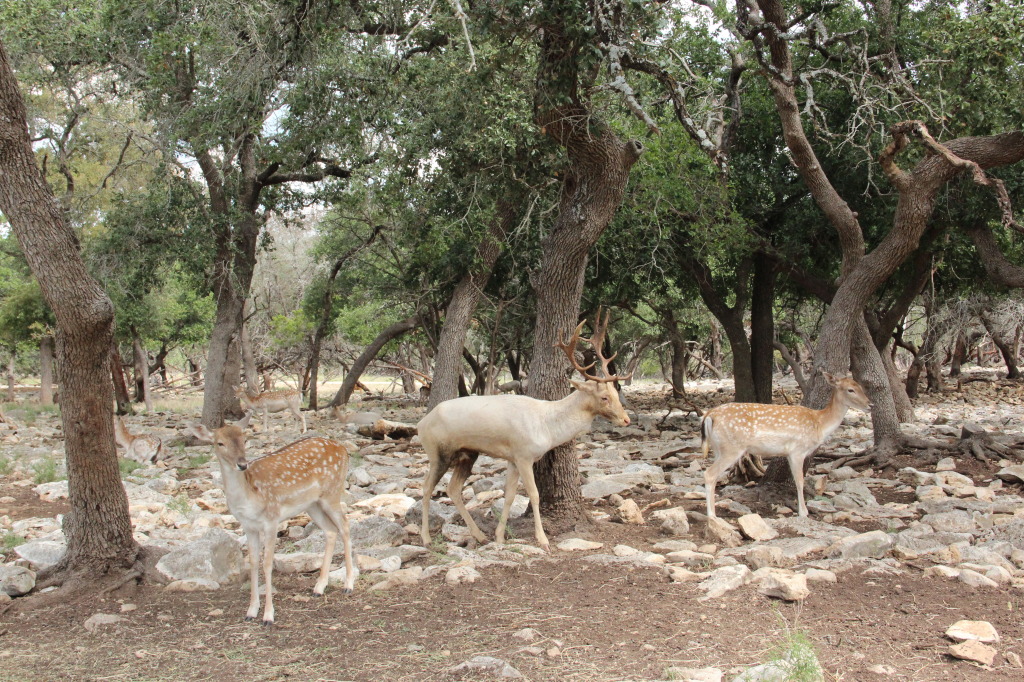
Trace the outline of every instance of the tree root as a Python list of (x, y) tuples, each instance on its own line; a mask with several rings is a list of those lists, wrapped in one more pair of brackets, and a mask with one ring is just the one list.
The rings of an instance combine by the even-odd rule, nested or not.
[(728, 482), (733, 484), (744, 485), (752, 481), (759, 481), (764, 475), (766, 471), (766, 466), (760, 456), (748, 454), (743, 457), (730, 471), (728, 477)]
[[(148, 553), (141, 547), (131, 559), (131, 563), (111, 562), (101, 565), (92, 562), (76, 563), (74, 567), (66, 557), (55, 565), (41, 572), (32, 593), (28, 596), (13, 601), (8, 606), (18, 613), (22, 613), (82, 599), (108, 595), (130, 584), (142, 583), (146, 570), (145, 560)], [(40, 591), (50, 587), (58, 588), (47, 592)]]

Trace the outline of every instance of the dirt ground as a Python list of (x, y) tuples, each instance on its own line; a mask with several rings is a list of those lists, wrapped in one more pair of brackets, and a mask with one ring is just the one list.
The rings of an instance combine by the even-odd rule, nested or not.
[[(479, 672), (456, 674), (450, 668), (479, 654), (504, 659), (529, 680), (632, 681), (665, 679), (668, 667), (720, 668), (728, 681), (747, 667), (776, 658), (799, 632), (809, 640), (830, 680), (1023, 680), (1024, 672), (1003, 656), (1010, 651), (1024, 657), (1024, 592), (1015, 588), (975, 589), (958, 582), (922, 576), (923, 565), (905, 564), (898, 573), (867, 574), (857, 567), (839, 574), (838, 584), (812, 583), (810, 596), (799, 605), (768, 599), (749, 585), (707, 602), (694, 583), (671, 583), (660, 568), (587, 562), (585, 553), (553, 553), (517, 568), (486, 567), (476, 583), (449, 586), (437, 578), (385, 591), (370, 591), (361, 579), (352, 596), (331, 588), (322, 599), (310, 596), (314, 576), (275, 576), (277, 624), (271, 628), (243, 621), (248, 588), (236, 584), (213, 592), (169, 593), (154, 585), (131, 586), (112, 596), (30, 610), (11, 609), (0, 615), (0, 680), (374, 680), (486, 680)], [(1002, 637), (992, 669), (950, 658), (944, 630), (959, 619), (991, 621)], [(606, 552), (620, 542), (644, 551), (663, 538), (656, 529), (603, 522), (552, 538), (552, 545), (567, 536), (604, 542)], [(0, 497), (14, 497), (0, 509), (13, 520), (63, 513), (61, 504), (42, 502), (28, 490), (0, 475)], [(88, 633), (84, 622), (97, 612), (122, 615), (122, 621)], [(516, 537), (533, 539), (529, 520), (520, 519), (512, 527)], [(700, 511), (704, 501), (673, 496), (672, 504)], [(429, 553), (412, 564), (426, 565), (451, 559)], [(972, 402), (952, 393), (946, 398), (961, 411)], [(538, 631), (532, 642), (514, 636), (526, 627)], [(641, 504), (659, 500), (658, 492), (636, 497)], [(716, 394), (707, 400), (720, 403), (729, 396)]]

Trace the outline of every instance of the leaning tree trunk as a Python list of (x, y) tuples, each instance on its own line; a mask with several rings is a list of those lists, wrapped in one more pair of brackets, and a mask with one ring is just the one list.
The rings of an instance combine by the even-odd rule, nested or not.
[(347, 403), (362, 374), (384, 346), (392, 340), (419, 326), (419, 315), (415, 314), (391, 325), (380, 333), (354, 362), (346, 375), (342, 385), (334, 397), (329, 406), (336, 407)]
[[(557, 217), (544, 243), (541, 266), (534, 283), (537, 300), (537, 320), (534, 330), (534, 355), (530, 361), (528, 395), (546, 400), (556, 400), (568, 394), (569, 385), (566, 376), (569, 361), (554, 345), (577, 325), (588, 255), (621, 203), (631, 169), (644, 150), (639, 140), (624, 141), (582, 106), (566, 105), (538, 116), (538, 123), (565, 148), (568, 157)], [(574, 521), (584, 517), (583, 496), (580, 491), (580, 468), (570, 442), (550, 451), (534, 468), (543, 512), (559, 520)], [(560, 38), (549, 31), (545, 35), (545, 42)]]
[(1011, 346), (999, 332), (991, 318), (985, 311), (980, 316), (982, 323), (1002, 357), (1007, 370), (1007, 378), (1012, 380), (1019, 379), (1021, 375), (1017, 365), (1015, 354)]
[(471, 272), (467, 273), (457, 285), (445, 313), (445, 319), (439, 336), (434, 361), (434, 370), (427, 407), (428, 412), (442, 402), (458, 396), (463, 351), (468, 328), (484, 288), (488, 281), (512, 223), (513, 213), (508, 202), (499, 202), (499, 216), (495, 217), (491, 227), (478, 246), (476, 263)]
[(36, 164), (28, 130), (24, 105), (4, 47), (0, 42), (0, 210), (7, 217), (56, 320), (56, 344), (61, 386), (61, 414), (67, 467), (70, 511), (64, 517), (63, 530), (67, 545), (66, 552), (49, 573), (52, 582), (62, 582), (69, 590), (106, 581), (120, 583), (131, 574), (140, 550), (133, 537), (126, 493), (121, 482), (114, 444), (113, 423), (113, 395), (109, 363), (113, 332), (113, 306), (100, 285), (90, 276), (81, 257), (78, 241)]
[(54, 337), (48, 334), (43, 336), (40, 342), (40, 385), (39, 400), (41, 405), (52, 405), (54, 401), (53, 396), (54, 372)]

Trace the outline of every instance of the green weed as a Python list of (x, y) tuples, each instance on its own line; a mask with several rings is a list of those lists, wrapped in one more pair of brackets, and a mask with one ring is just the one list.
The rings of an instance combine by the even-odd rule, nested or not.
[(143, 464), (133, 460), (122, 458), (118, 458), (118, 464), (121, 476), (124, 477), (130, 474), (136, 470), (143, 467)]
[(13, 460), (5, 458), (1, 458), (0, 461), (0, 476), (5, 476), (10, 474), (14, 469), (14, 465)]
[(33, 480), (36, 484), (40, 484), (52, 482), (59, 480), (57, 462), (54, 458), (46, 458), (31, 465), (34, 472)]
[(25, 543), (28, 541), (23, 537), (11, 532), (5, 532), (0, 538), (0, 545), (6, 550), (12, 549)]
[(188, 458), (186, 468), (193, 469), (200, 467), (208, 463), (213, 458), (208, 454), (200, 454)]
[(187, 493), (183, 492), (177, 495), (167, 504), (167, 508), (185, 515), (189, 514), (191, 510), (191, 504)]

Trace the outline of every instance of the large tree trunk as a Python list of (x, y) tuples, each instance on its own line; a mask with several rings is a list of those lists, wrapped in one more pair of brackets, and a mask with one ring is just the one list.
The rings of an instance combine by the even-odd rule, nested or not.
[(1012, 380), (1019, 379), (1021, 375), (1017, 365), (1015, 354), (1011, 346), (999, 331), (987, 312), (981, 312), (980, 318), (985, 328), (1001, 355), (1007, 370), (1007, 378)]
[(40, 342), (40, 383), (39, 400), (41, 405), (53, 405), (54, 366), (54, 338), (50, 335), (44, 335)]
[[(639, 140), (624, 141), (595, 115), (581, 95), (581, 80), (592, 76), (580, 72), (579, 51), (590, 48), (575, 37), (581, 17), (575, 4), (552, 0), (545, 3), (543, 33), (534, 116), (536, 124), (565, 150), (567, 157), (557, 218), (543, 241), (541, 267), (533, 283), (537, 299), (533, 357), (531, 362), (528, 395), (545, 400), (560, 399), (568, 394), (567, 359), (554, 345), (577, 324), (588, 255), (621, 203), (631, 168), (644, 150)], [(558, 520), (573, 521), (583, 518), (584, 512), (575, 451), (570, 443), (554, 449), (533, 466), (543, 512)], [(586, 79), (582, 91), (590, 85)]]
[(438, 340), (434, 361), (434, 370), (427, 408), (428, 412), (441, 402), (457, 397), (463, 351), (468, 328), (480, 298), (499, 255), (514, 216), (511, 205), (503, 201), (499, 203), (499, 216), (495, 217), (491, 227), (477, 248), (477, 258), (472, 271), (466, 274), (456, 287), (445, 313), (445, 319)]
[(376, 357), (385, 344), (419, 326), (419, 315), (415, 314), (403, 320), (395, 323), (380, 333), (354, 362), (346, 375), (342, 385), (330, 403), (330, 407), (337, 407), (348, 402), (355, 387), (366, 368)]
[(130, 574), (140, 550), (133, 537), (126, 494), (120, 479), (113, 434), (113, 395), (109, 363), (113, 332), (113, 306), (100, 285), (90, 276), (81, 257), (77, 237), (69, 227), (36, 163), (28, 132), (24, 105), (4, 47), (0, 42), (0, 178), (0, 210), (7, 217), (58, 325), (56, 343), (61, 385), (61, 412), (68, 477), (70, 510), (64, 517), (63, 529), (68, 550), (49, 574), (70, 589), (108, 580), (121, 583)]

